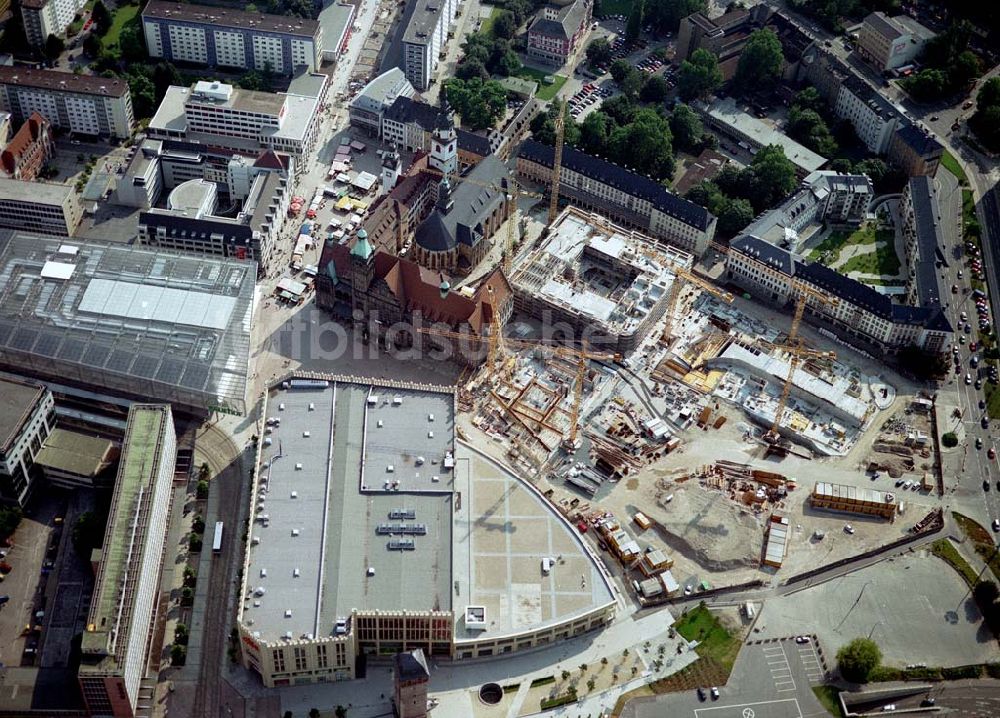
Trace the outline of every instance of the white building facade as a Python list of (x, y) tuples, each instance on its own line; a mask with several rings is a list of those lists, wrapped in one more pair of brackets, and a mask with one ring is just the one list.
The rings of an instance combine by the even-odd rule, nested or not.
[(0, 447), (0, 501), (24, 507), (30, 497), (37, 472), (34, 467), (34, 461), (55, 424), (53, 395), (44, 385), (20, 380), (0, 378), (0, 389), (5, 397), (4, 435), (0, 439), (4, 443)]

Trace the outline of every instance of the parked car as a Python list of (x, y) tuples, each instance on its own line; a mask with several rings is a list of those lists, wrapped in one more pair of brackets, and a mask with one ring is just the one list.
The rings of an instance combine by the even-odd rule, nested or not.
[(720, 692), (719, 694), (719, 689), (716, 687), (712, 687), (710, 692), (713, 700), (717, 700), (719, 698)]
[(844, 531), (849, 534), (853, 534), (855, 533), (855, 529), (850, 523), (844, 525)]
[(697, 691), (697, 695), (699, 700), (701, 701), (705, 701), (706, 699), (706, 694), (704, 688), (698, 686)]

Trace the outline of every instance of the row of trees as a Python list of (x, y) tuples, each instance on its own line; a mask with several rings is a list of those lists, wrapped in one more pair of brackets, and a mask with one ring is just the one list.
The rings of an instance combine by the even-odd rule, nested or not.
[(993, 77), (983, 84), (977, 95), (976, 110), (969, 120), (969, 126), (983, 144), (991, 151), (1000, 151), (1000, 78)]
[(924, 102), (936, 101), (967, 90), (982, 73), (982, 66), (976, 54), (969, 49), (969, 41), (971, 37), (971, 28), (967, 22), (954, 23), (945, 31), (928, 42), (920, 57), (920, 61), (923, 67), (919, 72), (901, 81), (901, 85), (914, 99)]
[(474, 130), (486, 129), (493, 126), (502, 115), (507, 105), (507, 90), (498, 80), (473, 77), (468, 79), (455, 78), (447, 80), (444, 87), (449, 101), (461, 117), (464, 125)]

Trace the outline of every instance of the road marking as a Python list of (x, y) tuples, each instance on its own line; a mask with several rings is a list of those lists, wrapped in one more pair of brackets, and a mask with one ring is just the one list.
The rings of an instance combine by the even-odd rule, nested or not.
[(789, 703), (793, 704), (797, 715), (793, 718), (803, 718), (802, 710), (796, 698), (790, 698), (746, 703), (738, 703), (731, 705), (725, 705), (694, 709), (694, 713), (696, 718), (701, 714), (707, 713), (711, 711), (739, 709), (742, 708), (742, 715), (746, 718), (753, 718), (755, 715), (754, 706), (766, 706)]

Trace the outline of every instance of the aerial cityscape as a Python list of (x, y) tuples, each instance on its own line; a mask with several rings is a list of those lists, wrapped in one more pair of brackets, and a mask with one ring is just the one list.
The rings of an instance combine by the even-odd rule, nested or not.
[(908, 714), (1000, 718), (1000, 204), (1000, 14), (991, 3), (962, 0), (267, 0), (0, 0), (0, 718), (800, 718)]

